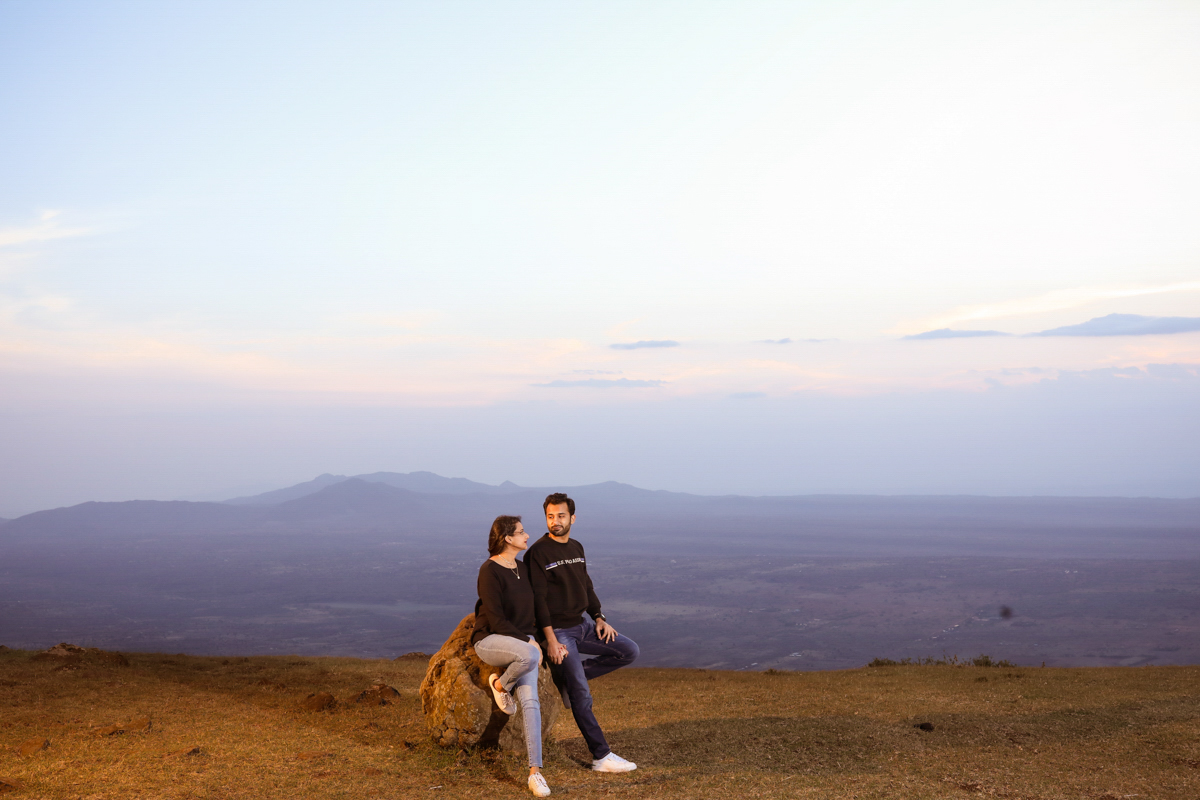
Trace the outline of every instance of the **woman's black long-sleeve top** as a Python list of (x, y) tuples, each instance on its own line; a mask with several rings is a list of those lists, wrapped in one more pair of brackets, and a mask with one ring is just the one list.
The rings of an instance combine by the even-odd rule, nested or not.
[(534, 599), (527, 565), (518, 560), (516, 571), (502, 566), (488, 558), (480, 568), (477, 585), (479, 600), (476, 606), (474, 629), (471, 639), (473, 645), (490, 634), (499, 634), (527, 641), (529, 636), (534, 635), (537, 629)]

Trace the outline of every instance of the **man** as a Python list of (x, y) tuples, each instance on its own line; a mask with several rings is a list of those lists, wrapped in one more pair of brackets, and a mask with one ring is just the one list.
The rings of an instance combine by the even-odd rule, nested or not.
[[(600, 772), (629, 772), (637, 766), (612, 752), (594, 715), (588, 682), (633, 662), (640, 652), (636, 643), (619, 633), (607, 622), (587, 571), (583, 546), (569, 535), (575, 520), (575, 502), (564, 493), (556, 493), (548, 496), (543, 504), (549, 532), (528, 548), (525, 558), (534, 594), (537, 625), (545, 635), (548, 656), (561, 670), (571, 711), (593, 757), (592, 770)], [(581, 654), (595, 656), (586, 660), (581, 659)], [(583, 617), (585, 610), (592, 619)]]

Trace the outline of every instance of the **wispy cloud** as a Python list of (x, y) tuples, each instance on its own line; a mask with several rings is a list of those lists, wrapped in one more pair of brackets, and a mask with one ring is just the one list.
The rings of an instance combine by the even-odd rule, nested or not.
[(759, 340), (754, 343), (761, 344), (766, 344), (785, 345), (798, 342), (809, 343), (822, 343), (834, 341), (834, 339), (812, 338), (808, 338), (796, 340), (789, 338), (783, 338), (779, 339), (773, 339)]
[(903, 337), (907, 340), (926, 340), (1004, 336), (1011, 335), (1000, 331), (990, 330), (955, 330), (948, 328), (941, 328)]
[(966, 322), (1013, 318), (1074, 308), (1102, 300), (1126, 298), (1163, 294), (1200, 291), (1200, 280), (1167, 284), (1132, 286), (1089, 287), (1051, 292), (1040, 295), (1012, 300), (999, 303), (958, 307), (945, 314), (925, 319), (903, 326), (909, 330), (948, 328)]
[(1113, 313), (1106, 316), (1095, 318), (1079, 324), (1060, 327), (1031, 334), (1035, 336), (1117, 336), (1142, 335), (1164, 335), (1200, 331), (1200, 317), (1150, 317), (1138, 315)]
[(28, 244), (59, 239), (75, 237), (91, 233), (91, 229), (61, 227), (56, 220), (61, 212), (54, 210), (48, 210), (41, 213), (36, 224), (19, 227), (0, 228), (0, 247), (15, 247)]
[(631, 350), (649, 348), (670, 348), (680, 346), (679, 342), (671, 340), (642, 340), (630, 343), (615, 343), (610, 345), (610, 348), (620, 350)]
[(594, 378), (582, 380), (558, 380), (532, 385), (542, 388), (651, 388), (663, 385), (664, 381), (658, 380), (616, 379), (598, 379)]

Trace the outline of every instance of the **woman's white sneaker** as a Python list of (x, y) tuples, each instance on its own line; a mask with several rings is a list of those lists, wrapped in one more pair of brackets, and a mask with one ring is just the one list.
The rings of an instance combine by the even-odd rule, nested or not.
[(551, 793), (550, 789), (542, 774), (540, 773), (533, 773), (529, 776), (528, 783), (529, 788), (534, 795), (538, 797), (548, 797)]
[(498, 676), (494, 676), (488, 678), (488, 683), (491, 689), (497, 704), (502, 712), (508, 715), (514, 715), (517, 709), (517, 705), (510, 693), (498, 688)]
[(611, 773), (619, 773), (632, 771), (636, 769), (637, 765), (616, 755), (617, 754), (611, 752), (601, 759), (593, 760), (592, 771)]

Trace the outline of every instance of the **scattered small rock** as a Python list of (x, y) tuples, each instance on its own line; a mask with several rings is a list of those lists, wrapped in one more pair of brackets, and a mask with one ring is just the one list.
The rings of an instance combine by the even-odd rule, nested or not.
[(934, 731), (934, 725), (929, 722), (923, 722), (915, 725), (914, 724), (914, 728), (917, 728), (923, 731)]
[(38, 659), (42, 657), (61, 657), (82, 656), (86, 651), (86, 649), (75, 645), (63, 642), (56, 645), (40, 653), (35, 654), (34, 658)]
[(167, 754), (166, 758), (180, 758), (200, 755), (202, 751), (199, 746), (193, 746), (193, 747), (180, 750)]
[(428, 662), (431, 656), (428, 654), (421, 652), (413, 651), (415, 652), (409, 652), (394, 659), (394, 661), (400, 662), (413, 661), (421, 661)]
[(288, 689), (284, 684), (266, 679), (262, 679), (258, 681), (256, 685), (270, 690), (281, 691)]
[(98, 729), (95, 733), (99, 736), (108, 736), (121, 735), (127, 733), (147, 733), (151, 731), (152, 725), (150, 717), (143, 717), (139, 718), (135, 718), (124, 724), (116, 724)]
[(47, 749), (50, 745), (49, 739), (38, 737), (23, 742), (18, 748), (18, 752), (21, 757), (27, 757), (43, 750)]
[(9, 649), (7, 646), (1, 645), (0, 646), (0, 653), (8, 651)]
[(303, 709), (315, 712), (319, 712), (333, 709), (337, 705), (337, 701), (332, 694), (325, 692), (319, 692), (308, 695), (300, 704)]
[(0, 777), (0, 793), (16, 791), (23, 788), (24, 784), (16, 779)]
[(384, 683), (376, 683), (361, 692), (354, 698), (354, 702), (361, 704), (372, 706), (382, 706), (394, 701), (394, 699), (400, 696), (400, 692), (394, 688)]

